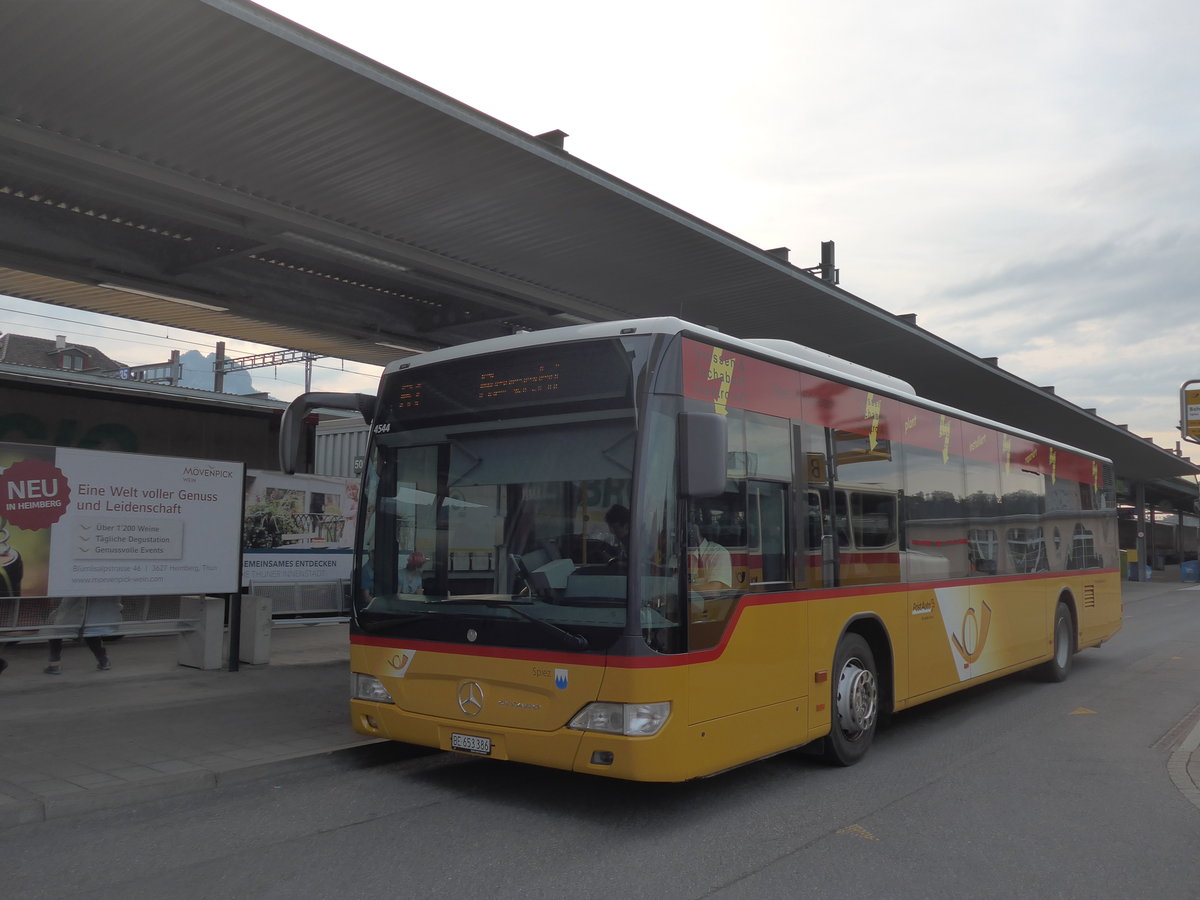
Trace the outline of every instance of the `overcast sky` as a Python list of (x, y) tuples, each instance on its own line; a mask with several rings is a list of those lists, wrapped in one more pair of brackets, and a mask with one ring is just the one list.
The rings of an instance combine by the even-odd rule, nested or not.
[[(893, 313), (917, 313), (919, 325), (979, 356), (999, 356), (1001, 367), (1173, 449), (1176, 443), (1180, 383), (1200, 376), (1200, 108), (1199, 3), (1155, 0), (1132, 5), (1111, 0), (910, 0), (906, 3), (812, 0), (611, 0), (601, 5), (522, 0), (434, 4), (424, 0), (266, 0), (263, 5), (530, 134), (562, 129), (572, 154), (759, 247), (789, 246), (795, 265), (816, 265), (822, 240), (835, 240), (843, 288)], [(294, 391), (255, 375), (255, 384), (283, 398)]]

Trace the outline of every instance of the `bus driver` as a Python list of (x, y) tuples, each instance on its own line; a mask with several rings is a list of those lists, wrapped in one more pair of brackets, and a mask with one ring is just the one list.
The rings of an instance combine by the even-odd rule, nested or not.
[(712, 526), (704, 527), (693, 523), (689, 526), (688, 573), (689, 590), (698, 592), (728, 590), (732, 585), (732, 567), (730, 553), (726, 548), (710, 539), (715, 536)]

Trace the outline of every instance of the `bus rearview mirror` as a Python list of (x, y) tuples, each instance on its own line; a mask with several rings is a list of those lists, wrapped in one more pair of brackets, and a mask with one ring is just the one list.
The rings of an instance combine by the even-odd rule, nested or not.
[(373, 421), (376, 403), (376, 397), (366, 394), (310, 392), (296, 396), (285, 410), (280, 427), (279, 446), (280, 470), (287, 474), (294, 474), (299, 459), (304, 421), (311, 411), (318, 408), (342, 409), (360, 412), (368, 426)]
[(724, 492), (726, 483), (726, 466), (728, 439), (727, 418), (716, 413), (690, 412), (679, 415), (679, 433), (681, 472), (681, 493), (687, 498), (700, 498), (717, 496)]

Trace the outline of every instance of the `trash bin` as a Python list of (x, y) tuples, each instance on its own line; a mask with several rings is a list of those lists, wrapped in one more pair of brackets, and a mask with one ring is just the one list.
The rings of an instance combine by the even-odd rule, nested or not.
[(1139, 555), (1137, 549), (1120, 550), (1123, 559), (1126, 563), (1127, 580), (1134, 582), (1150, 581), (1150, 567), (1142, 563), (1139, 559)]
[(255, 665), (269, 664), (271, 639), (273, 623), (271, 598), (253, 594), (242, 595), (239, 650), (239, 662)]
[(1200, 582), (1200, 562), (1194, 560), (1182, 562), (1180, 566), (1181, 581), (1186, 582)]
[(196, 595), (188, 595), (180, 598), (180, 623), (184, 628), (178, 639), (178, 665), (208, 670), (221, 669), (223, 655), (225, 598)]

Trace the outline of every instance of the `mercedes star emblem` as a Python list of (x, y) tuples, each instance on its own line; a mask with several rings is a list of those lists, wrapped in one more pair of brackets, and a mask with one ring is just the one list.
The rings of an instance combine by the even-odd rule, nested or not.
[(472, 717), (476, 716), (482, 711), (484, 700), (484, 694), (481, 686), (475, 682), (465, 682), (459, 686), (457, 697), (459, 706), (463, 713)]

